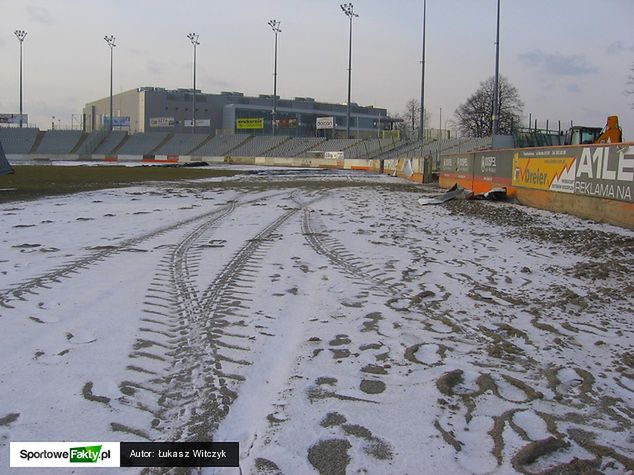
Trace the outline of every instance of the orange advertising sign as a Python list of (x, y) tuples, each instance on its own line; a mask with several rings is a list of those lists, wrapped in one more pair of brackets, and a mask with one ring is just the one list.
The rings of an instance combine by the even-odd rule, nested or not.
[(517, 186), (535, 189), (574, 193), (575, 189), (575, 165), (576, 157), (538, 157), (522, 158), (516, 153), (513, 158), (513, 168), (512, 185)]

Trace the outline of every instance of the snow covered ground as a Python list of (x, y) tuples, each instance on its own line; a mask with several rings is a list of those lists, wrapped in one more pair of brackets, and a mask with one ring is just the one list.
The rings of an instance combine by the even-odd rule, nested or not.
[[(418, 206), (423, 189), (399, 179), (344, 172), (266, 170), (256, 175), (100, 191), (0, 205), (0, 472), (8, 470), (8, 442), (36, 440), (155, 441), (215, 440), (241, 442), (241, 473), (331, 474), (344, 473), (535, 473), (592, 468), (609, 474), (634, 471), (634, 373), (633, 332), (634, 232), (511, 204), (455, 201), (439, 206)], [(235, 469), (204, 469), (203, 473), (240, 473)]]

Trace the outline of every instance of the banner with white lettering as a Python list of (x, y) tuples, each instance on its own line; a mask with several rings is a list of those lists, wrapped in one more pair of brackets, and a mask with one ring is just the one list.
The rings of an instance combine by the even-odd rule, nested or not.
[(513, 156), (512, 186), (577, 194), (631, 202), (634, 189), (634, 146), (602, 145), (604, 146), (560, 147), (549, 149), (533, 149), (515, 150)]

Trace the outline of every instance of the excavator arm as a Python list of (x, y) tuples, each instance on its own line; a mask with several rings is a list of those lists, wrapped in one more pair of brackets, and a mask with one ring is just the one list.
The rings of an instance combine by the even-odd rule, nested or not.
[(622, 142), (622, 130), (618, 122), (618, 116), (608, 116), (607, 123), (601, 134), (599, 136), (594, 142), (598, 144), (607, 143), (618, 143)]

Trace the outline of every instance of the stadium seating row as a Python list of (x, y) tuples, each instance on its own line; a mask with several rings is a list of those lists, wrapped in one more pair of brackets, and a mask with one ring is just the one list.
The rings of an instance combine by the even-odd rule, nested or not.
[(446, 140), (437, 140), (425, 143), (418, 141), (405, 142), (386, 152), (372, 158), (387, 160), (388, 159), (424, 157), (430, 156), (434, 157), (440, 154), (448, 154), (472, 151), (490, 148), (492, 144), (491, 136), (482, 138), (454, 138)]
[(28, 154), (34, 146), (39, 130), (34, 128), (0, 128), (0, 138), (5, 154)]
[(250, 140), (245, 141), (242, 145), (231, 151), (231, 156), (242, 157), (263, 156), (272, 149), (291, 139), (287, 136), (260, 136), (258, 137), (254, 137)]
[(284, 142), (280, 145), (264, 154), (264, 156), (271, 157), (297, 157), (301, 156), (310, 150), (318, 149), (320, 145), (326, 141), (324, 138), (304, 137), (293, 137), (293, 138)]
[(64, 130), (52, 130), (45, 133), (36, 151), (37, 153), (48, 154), (66, 154), (71, 153), (74, 148), (78, 145), (82, 135), (82, 131)]
[(32, 128), (0, 128), (0, 139), (6, 154), (71, 154), (88, 155), (92, 154), (149, 155), (190, 155), (202, 157), (229, 155), (239, 157), (261, 156), (274, 157), (300, 157), (312, 152), (344, 151), (346, 158), (374, 158), (379, 159), (410, 158), (424, 156), (434, 156), (440, 153), (455, 153), (491, 147), (491, 138), (464, 138), (430, 142), (423, 144), (419, 141), (399, 142), (393, 139), (329, 139), (310, 137), (268, 136), (256, 136), (244, 134), (210, 136), (203, 134), (152, 132), (129, 135), (124, 131), (97, 131), (86, 134), (80, 131), (58, 130), (42, 131)]

